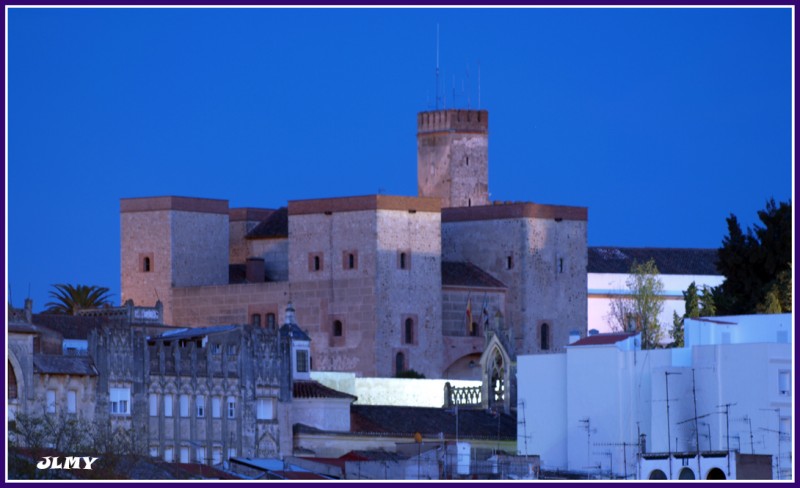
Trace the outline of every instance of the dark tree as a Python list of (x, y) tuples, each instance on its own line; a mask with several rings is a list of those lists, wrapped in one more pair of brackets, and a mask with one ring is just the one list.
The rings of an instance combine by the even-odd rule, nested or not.
[(791, 202), (782, 202), (777, 205), (772, 198), (758, 214), (761, 224), (757, 224), (743, 232), (736, 216), (732, 215), (727, 219), (728, 232), (718, 253), (718, 269), (726, 280), (712, 293), (718, 315), (748, 314), (768, 310), (776, 310), (775, 301), (779, 302), (781, 311), (786, 312), (791, 310), (791, 293), (786, 294), (786, 282), (791, 283), (791, 271), (792, 217)]

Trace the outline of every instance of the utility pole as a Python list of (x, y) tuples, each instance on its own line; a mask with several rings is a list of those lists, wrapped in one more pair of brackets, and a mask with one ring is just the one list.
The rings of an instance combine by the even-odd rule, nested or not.
[[(776, 413), (778, 420), (778, 425), (777, 436), (777, 447), (778, 451), (777, 462), (777, 474), (776, 479), (782, 479), (781, 468), (781, 438), (782, 434), (781, 429), (780, 412), (780, 408), (774, 408), (772, 409), (760, 409), (767, 411), (772, 411)], [(771, 430), (769, 429), (761, 429), (764, 430)]]
[(729, 403), (717, 406), (718, 408), (725, 407), (726, 425), (726, 440), (727, 462), (727, 474), (730, 478), (730, 444), (729, 421), (729, 413), (730, 407), (736, 405), (736, 403)]
[(673, 479), (672, 470), (672, 464), (671, 441), (671, 434), (669, 414), (669, 396), (668, 379), (670, 375), (680, 375), (681, 373), (665, 371), (666, 398), (667, 427), (668, 452), (669, 472), (669, 479), (672, 480)]
[(692, 372), (692, 388), (694, 408), (695, 438), (696, 436), (696, 450), (698, 469), (698, 473), (697, 475), (698, 479), (702, 479), (701, 458), (701, 454), (699, 438), (699, 429), (697, 421), (697, 402), (695, 382), (695, 370), (693, 367)]
[(591, 426), (590, 419), (588, 416), (587, 418), (579, 420), (580, 423), (584, 424), (584, 428), (586, 429), (587, 435), (587, 479), (589, 479), (589, 469), (591, 458), (591, 435), (592, 431)]
[[(621, 446), (623, 451), (624, 475), (624, 479), (628, 480), (627, 461), (627, 457), (626, 452), (628, 447), (637, 446), (637, 443), (620, 442), (618, 443), (595, 443), (594, 446)], [(613, 475), (613, 468), (612, 470), (612, 477)]]

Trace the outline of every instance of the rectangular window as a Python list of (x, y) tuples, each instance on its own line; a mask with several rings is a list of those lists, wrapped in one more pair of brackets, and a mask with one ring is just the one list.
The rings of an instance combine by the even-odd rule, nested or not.
[(227, 417), (230, 419), (234, 419), (236, 416), (236, 401), (235, 397), (231, 396), (229, 396), (227, 400)]
[(251, 315), (251, 324), (255, 327), (260, 327), (261, 325), (261, 315), (257, 313)]
[(308, 358), (308, 350), (297, 350), (296, 353), (296, 371), (299, 373), (305, 373), (309, 371)]
[(109, 392), (111, 405), (111, 413), (118, 415), (130, 415), (130, 388), (110, 388)]
[(229, 448), (228, 451), (228, 458), (235, 458), (237, 453), (236, 448)]
[(167, 417), (172, 417), (173, 415), (173, 396), (168, 394), (164, 396), (164, 416)]
[(205, 462), (205, 448), (203, 447), (198, 447), (196, 450), (196, 461), (199, 463), (204, 464)]
[(215, 418), (220, 418), (221, 416), (221, 401), (220, 397), (212, 397), (212, 417)]
[(56, 413), (56, 391), (52, 389), (46, 390), (46, 409), (47, 413)]
[(150, 458), (151, 457), (157, 458), (159, 456), (158, 451), (159, 453), (159, 450), (157, 446), (150, 446), (149, 451)]
[(68, 390), (67, 395), (67, 412), (73, 414), (77, 412), (77, 390)]
[(220, 447), (214, 447), (212, 450), (212, 464), (217, 465), (221, 463), (222, 461), (222, 448)]
[(188, 463), (189, 461), (189, 448), (187, 447), (181, 447), (180, 450), (180, 462), (183, 463)]
[(268, 313), (266, 316), (266, 324), (268, 328), (273, 329), (275, 328), (275, 314), (273, 313)]
[(791, 396), (791, 387), (790, 372), (785, 370), (783, 371), (779, 371), (778, 376), (778, 390), (780, 395), (785, 396)]
[(185, 394), (181, 394), (179, 398), (179, 402), (180, 414), (181, 417), (189, 417), (189, 395)]
[(217, 355), (221, 354), (221, 345), (217, 343), (213, 343), (211, 346), (211, 348), (212, 354)]
[(205, 397), (202, 395), (198, 395), (196, 398), (196, 417), (201, 418), (205, 416)]
[(173, 448), (171, 447), (166, 447), (164, 451), (164, 460), (167, 462), (173, 462)]
[(274, 398), (257, 398), (257, 420), (270, 420), (274, 419)]
[(149, 396), (149, 415), (152, 416), (157, 416), (158, 414), (158, 394), (152, 393)]
[(227, 353), (229, 357), (233, 356), (236, 354), (237, 348), (235, 344), (229, 344), (228, 347)]

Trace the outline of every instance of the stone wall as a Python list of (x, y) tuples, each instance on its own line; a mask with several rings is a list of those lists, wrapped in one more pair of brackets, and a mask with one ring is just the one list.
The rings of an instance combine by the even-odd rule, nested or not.
[[(375, 290), (377, 303), (376, 316), (377, 331), (374, 348), (377, 360), (375, 376), (394, 376), (397, 372), (398, 353), (404, 356), (405, 369), (412, 369), (429, 377), (440, 377), (443, 369), (441, 351), (441, 233), (440, 214), (436, 212), (417, 212), (386, 210), (378, 210), (377, 215), (377, 267), (378, 271)], [(412, 330), (410, 340), (406, 335), (406, 323), (410, 320)]]
[(159, 299), (164, 303), (164, 323), (172, 323), (171, 292), (172, 287), (228, 284), (229, 242), (228, 201), (177, 197), (155, 197), (150, 198), (122, 199), (121, 204), (121, 266), (122, 302), (133, 299), (136, 304), (142, 306), (154, 306)]
[(250, 257), (260, 257), (264, 259), (265, 269), (267, 276), (267, 281), (288, 281), (289, 277), (289, 240), (285, 238), (271, 238), (269, 239), (251, 239), (247, 241), (248, 248), (247, 255)]
[[(557, 218), (549, 219), (529, 216), (524, 213), (507, 215), (503, 213), (516, 209), (497, 209), (498, 216), (489, 214), (479, 219), (446, 219), (442, 226), (442, 245), (443, 259), (450, 261), (470, 261), (489, 273), (508, 286), (505, 303), (506, 312), (504, 323), (513, 330), (514, 346), (518, 355), (542, 352), (541, 325), (547, 323), (549, 328), (548, 351), (561, 350), (568, 342), (570, 330), (578, 330), (582, 336), (586, 336), (587, 304), (586, 268), (588, 259), (587, 249), (586, 220)], [(497, 236), (492, 239), (464, 239), (469, 236)], [(480, 212), (493, 207), (483, 207)]]

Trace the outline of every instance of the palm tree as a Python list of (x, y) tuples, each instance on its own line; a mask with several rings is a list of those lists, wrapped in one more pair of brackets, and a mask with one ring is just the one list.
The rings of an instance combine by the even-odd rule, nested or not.
[(58, 284), (52, 285), (56, 290), (50, 292), (50, 296), (56, 300), (45, 305), (47, 308), (46, 313), (75, 315), (79, 309), (90, 309), (110, 306), (111, 302), (109, 292), (109, 288), (97, 286)]

